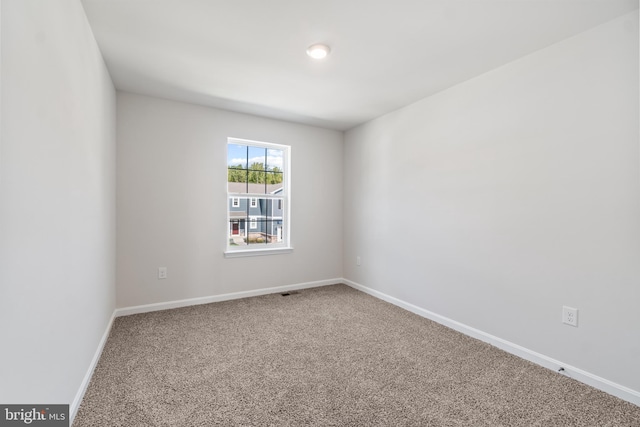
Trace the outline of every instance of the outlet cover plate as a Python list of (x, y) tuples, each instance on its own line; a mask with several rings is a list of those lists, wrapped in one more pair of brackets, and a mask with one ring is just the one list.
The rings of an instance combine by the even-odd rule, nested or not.
[(578, 326), (578, 309), (566, 306), (563, 306), (562, 315), (562, 323), (570, 325), (576, 327)]

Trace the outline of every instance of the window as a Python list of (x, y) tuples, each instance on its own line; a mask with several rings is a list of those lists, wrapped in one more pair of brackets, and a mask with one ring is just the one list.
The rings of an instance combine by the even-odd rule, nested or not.
[(289, 233), (290, 194), (289, 189), (290, 147), (268, 143), (229, 138), (227, 142), (227, 206), (228, 238), (225, 256), (230, 257), (271, 254), (291, 251)]

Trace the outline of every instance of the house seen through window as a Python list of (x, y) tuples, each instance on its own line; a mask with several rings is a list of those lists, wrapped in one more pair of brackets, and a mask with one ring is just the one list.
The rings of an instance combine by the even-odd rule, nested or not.
[(289, 246), (288, 208), (290, 204), (288, 178), (289, 147), (268, 143), (229, 138), (227, 146), (228, 240), (227, 253), (265, 249), (266, 250), (284, 248)]

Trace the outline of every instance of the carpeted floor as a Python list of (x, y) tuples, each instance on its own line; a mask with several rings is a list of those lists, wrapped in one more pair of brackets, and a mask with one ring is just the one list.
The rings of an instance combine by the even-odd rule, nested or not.
[(640, 408), (372, 297), (343, 285), (303, 290), (286, 297), (277, 294), (117, 318), (73, 426), (392, 426), (640, 426)]

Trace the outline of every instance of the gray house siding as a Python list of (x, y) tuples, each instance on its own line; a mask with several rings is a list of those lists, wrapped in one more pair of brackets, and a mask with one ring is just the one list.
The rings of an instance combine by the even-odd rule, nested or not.
[[(243, 236), (244, 244), (261, 243), (274, 243), (282, 240), (283, 236), (283, 219), (284, 200), (267, 198), (240, 196), (242, 197), (230, 197), (228, 202), (229, 210), (229, 237), (234, 239), (237, 244), (242, 244), (238, 238)], [(276, 193), (283, 191), (280, 188)], [(237, 203), (234, 207), (234, 201)]]

